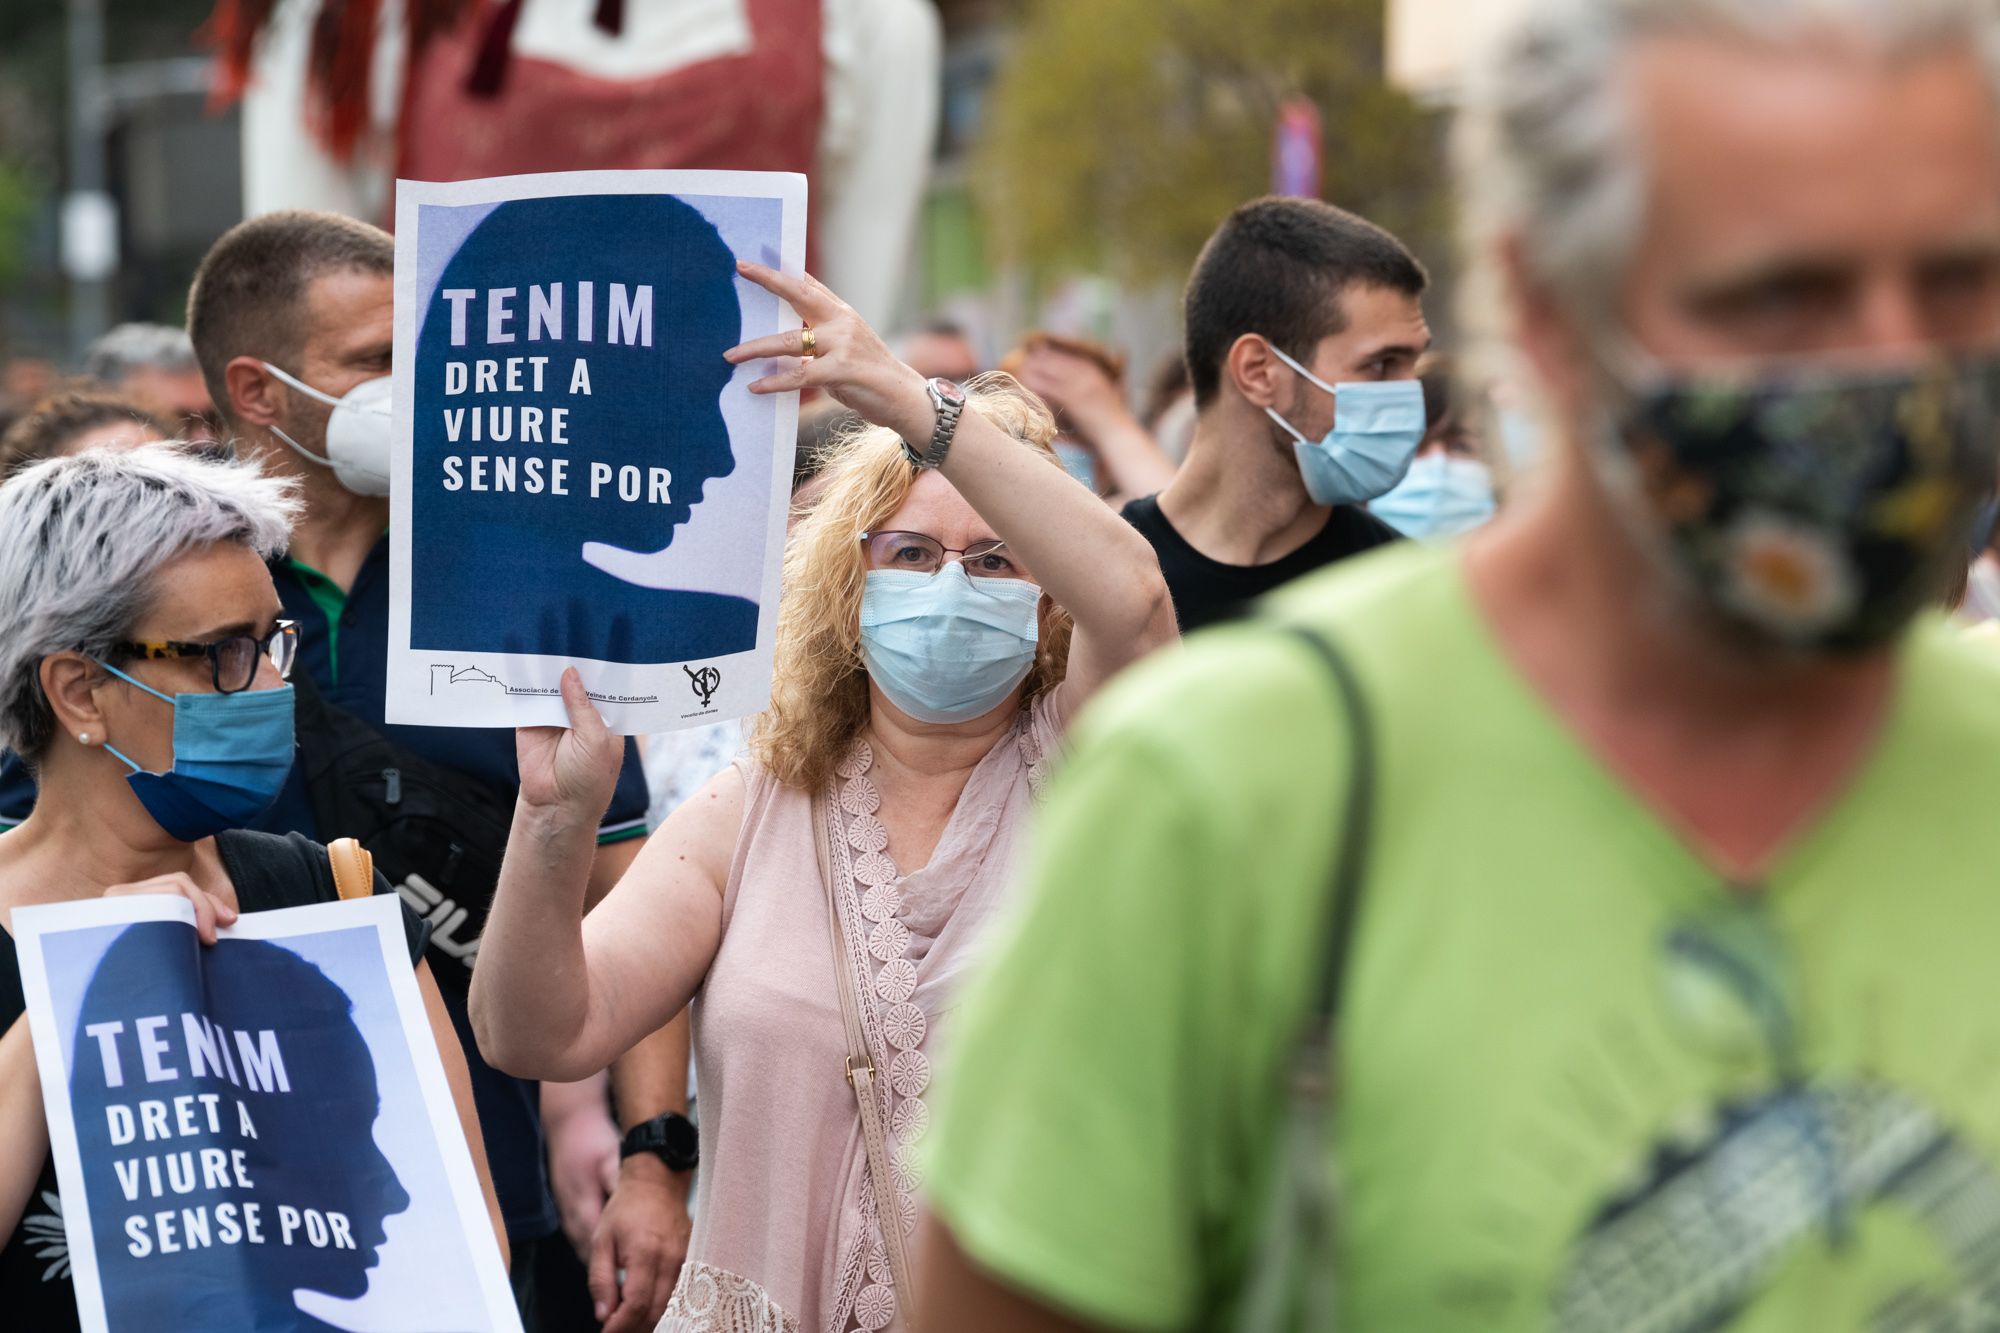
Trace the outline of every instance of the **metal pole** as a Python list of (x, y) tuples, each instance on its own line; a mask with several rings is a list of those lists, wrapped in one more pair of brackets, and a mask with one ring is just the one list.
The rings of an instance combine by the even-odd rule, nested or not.
[(102, 89), (104, 49), (103, 0), (67, 0), (69, 84), (68, 149), (70, 180), (62, 218), (63, 264), (71, 283), (70, 321), (72, 352), (78, 355), (111, 325), (112, 313), (111, 279), (117, 268), (117, 223), (115, 206), (106, 188), (105, 123)]

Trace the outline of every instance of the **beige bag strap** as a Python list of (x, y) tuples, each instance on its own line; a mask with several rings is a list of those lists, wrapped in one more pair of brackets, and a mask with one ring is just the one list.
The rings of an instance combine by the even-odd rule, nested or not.
[(848, 1047), (844, 1073), (857, 1102), (877, 1212), (903, 1325), (909, 1333), (917, 1333), (915, 1318), (916, 1297), (905, 1246), (900, 1200), (890, 1168), (887, 1138), (881, 1108), (874, 1092), (876, 1070), (867, 1045), (849, 952), (832, 871), (832, 821), (825, 796), (815, 796), (812, 806), (816, 853), (826, 894), (834, 964)]
[(371, 896), (374, 890), (374, 872), (372, 855), (353, 837), (334, 839), (326, 848), (331, 865), (338, 895), (341, 900), (364, 898)]

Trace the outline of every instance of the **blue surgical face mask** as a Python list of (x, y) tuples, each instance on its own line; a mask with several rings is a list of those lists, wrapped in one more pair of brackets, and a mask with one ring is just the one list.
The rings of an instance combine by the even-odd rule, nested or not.
[(867, 574), (860, 615), (860, 653), (872, 679), (896, 707), (923, 723), (957, 723), (981, 717), (1001, 705), (1030, 672), (1036, 656), (1040, 587), (1023, 579), (970, 578), (959, 561), (948, 561), (935, 575), (905, 570), (873, 570)]
[(293, 686), (230, 693), (182, 693), (169, 697), (105, 663), (111, 673), (174, 707), (173, 769), (164, 773), (150, 772), (109, 744), (104, 747), (132, 770), (126, 779), (149, 814), (169, 834), (182, 842), (194, 842), (224, 830), (245, 827), (269, 809), (279, 795), (292, 766), (295, 746)]
[(1302, 377), (1335, 398), (1335, 421), (1325, 436), (1316, 441), (1306, 437), (1272, 407), (1263, 408), (1268, 416), (1296, 441), (1295, 452), (1309, 497), (1318, 505), (1363, 504), (1388, 492), (1404, 477), (1425, 434), (1427, 423), (1421, 382), (1414, 380), (1328, 384), (1273, 344), (1272, 352)]
[(1435, 540), (1455, 536), (1477, 527), (1492, 517), (1496, 507), (1490, 472), (1482, 461), (1436, 452), (1417, 458), (1403, 480), (1392, 490), (1369, 504), (1369, 511), (1405, 535), (1420, 540)]
[(1094, 493), (1098, 487), (1096, 456), (1092, 449), (1063, 440), (1056, 440), (1053, 445), (1057, 457), (1066, 472)]

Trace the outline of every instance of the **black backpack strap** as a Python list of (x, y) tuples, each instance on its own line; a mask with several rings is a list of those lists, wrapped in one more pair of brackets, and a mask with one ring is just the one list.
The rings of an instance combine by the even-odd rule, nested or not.
[(217, 848), (236, 890), (240, 908), (247, 912), (305, 905), (337, 900), (329, 862), (319, 845), (297, 833), (280, 835), (247, 830), (227, 830), (216, 835)]
[(1335, 685), (1348, 730), (1349, 777), (1332, 877), (1328, 943), (1314, 996), (1313, 1020), (1331, 1030), (1338, 1013), (1363, 891), (1373, 829), (1376, 762), (1375, 742), (1370, 714), (1358, 678), (1344, 653), (1328, 637), (1300, 625), (1287, 625), (1285, 630), (1314, 650)]
[[(229, 830), (216, 834), (217, 849), (235, 888), (241, 910), (247, 912), (339, 901), (339, 895), (325, 847), (297, 832), (279, 835), (247, 830)], [(415, 914), (407, 903), (399, 903), (412, 964), (420, 960), (433, 932), (431, 922)], [(388, 883), (377, 872), (375, 893), (389, 893)]]
[(1285, 625), (1284, 630), (1313, 650), (1333, 683), (1347, 726), (1349, 776), (1333, 866), (1326, 941), (1309, 1010), (1301, 1023), (1289, 1059), (1287, 1096), (1267, 1198), (1249, 1264), (1234, 1298), (1235, 1314), (1230, 1326), (1244, 1333), (1334, 1329), (1339, 1305), (1340, 1276), (1331, 1260), (1340, 1214), (1338, 1174), (1326, 1156), (1339, 1101), (1336, 1080), (1337, 1019), (1353, 945), (1368, 863), (1373, 817), (1376, 758), (1374, 736), (1363, 692), (1347, 657), (1331, 640), (1300, 625)]

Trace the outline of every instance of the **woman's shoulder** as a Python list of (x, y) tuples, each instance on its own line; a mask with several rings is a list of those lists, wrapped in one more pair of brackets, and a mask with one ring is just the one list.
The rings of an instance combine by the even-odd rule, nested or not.
[(217, 848), (243, 911), (261, 911), (337, 900), (338, 896), (324, 846), (299, 833), (274, 834), (234, 829), (216, 835)]
[[(278, 835), (238, 829), (217, 834), (217, 847), (236, 892), (241, 911), (255, 912), (339, 901), (339, 894), (325, 846), (296, 832)], [(417, 915), (405, 901), (400, 907), (411, 964), (420, 962), (432, 936), (432, 923)], [(391, 894), (390, 884), (378, 869), (375, 875), (374, 892), (379, 895)]]

